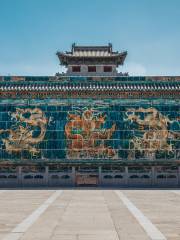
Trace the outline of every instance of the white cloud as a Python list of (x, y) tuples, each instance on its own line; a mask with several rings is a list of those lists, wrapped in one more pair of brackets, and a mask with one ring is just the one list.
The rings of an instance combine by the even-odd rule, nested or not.
[(131, 75), (136, 76), (146, 75), (146, 69), (142, 64), (130, 62), (128, 63), (124, 63), (126, 64), (122, 67), (119, 67), (118, 70), (118, 72), (128, 72), (130, 76)]
[(54, 75), (58, 72), (64, 72), (65, 70), (63, 67), (58, 65), (56, 66), (52, 63), (46, 63), (45, 65), (39, 64), (24, 64), (18, 63), (3, 65), (5, 64), (0, 63), (0, 75), (8, 75), (31, 76), (36, 75), (43, 76)]

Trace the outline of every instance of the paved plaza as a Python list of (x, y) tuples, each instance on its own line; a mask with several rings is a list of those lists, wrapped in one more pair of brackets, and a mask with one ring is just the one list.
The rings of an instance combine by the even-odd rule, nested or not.
[(3, 240), (89, 240), (145, 240), (151, 239), (156, 240), (180, 240), (180, 190), (127, 190), (123, 189), (119, 190), (93, 189), (59, 189), (57, 190), (0, 190), (0, 239)]

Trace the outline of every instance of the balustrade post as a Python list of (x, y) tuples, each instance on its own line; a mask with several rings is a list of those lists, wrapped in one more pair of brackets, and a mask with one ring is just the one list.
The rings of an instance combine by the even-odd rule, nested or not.
[(150, 185), (155, 186), (156, 184), (156, 173), (155, 169), (156, 171), (155, 166), (152, 166), (151, 169), (151, 182), (152, 184)]
[(128, 170), (128, 166), (125, 166), (125, 185), (128, 186), (128, 185), (129, 180), (128, 182), (129, 175)]
[(76, 184), (76, 170), (74, 165), (72, 168), (72, 185), (75, 186)]
[(178, 166), (178, 188), (180, 185), (180, 166)]
[(18, 182), (18, 186), (22, 186), (22, 180), (23, 182), (22, 175), (22, 166), (18, 166), (17, 169), (17, 174)]
[(102, 167), (100, 165), (98, 168), (98, 181), (99, 181), (98, 185), (101, 186), (102, 182)]
[(45, 177), (44, 175), (45, 179), (45, 186), (48, 186), (49, 180), (49, 166), (45, 166)]

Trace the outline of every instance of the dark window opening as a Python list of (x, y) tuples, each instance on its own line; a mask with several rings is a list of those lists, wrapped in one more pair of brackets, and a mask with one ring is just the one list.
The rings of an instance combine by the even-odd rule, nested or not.
[(114, 178), (121, 178), (122, 180), (123, 176), (121, 175), (115, 175)]
[(88, 72), (96, 72), (96, 66), (88, 66)]
[(135, 178), (139, 178), (139, 176), (137, 175), (132, 175), (129, 177), (134, 179)]
[(112, 72), (112, 66), (104, 66), (104, 72)]
[(41, 175), (35, 175), (34, 178), (37, 179), (43, 179), (43, 176)]
[(60, 177), (63, 179), (69, 179), (71, 177), (68, 175), (64, 175)]
[(72, 66), (72, 72), (80, 72), (81, 69), (80, 66)]
[(105, 175), (104, 178), (107, 179), (111, 179), (114, 178), (110, 175)]

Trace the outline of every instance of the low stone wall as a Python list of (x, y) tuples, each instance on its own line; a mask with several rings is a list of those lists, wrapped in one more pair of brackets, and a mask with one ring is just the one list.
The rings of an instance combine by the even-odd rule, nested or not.
[(73, 167), (72, 166), (72, 171), (65, 171), (61, 172), (57, 171), (49, 172), (48, 167), (46, 167), (46, 172), (23, 172), (18, 167), (18, 171), (13, 173), (3, 172), (0, 173), (0, 187), (66, 187), (87, 186), (110, 187), (176, 187), (180, 186), (180, 167), (176, 170), (169, 172), (158, 172), (153, 166), (151, 171), (147, 172), (128, 172), (128, 167), (126, 167), (124, 172), (120, 171), (109, 171), (103, 172), (100, 166), (98, 172), (80, 172)]

